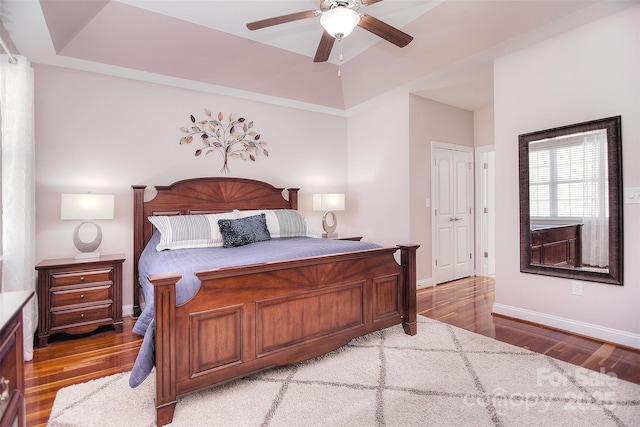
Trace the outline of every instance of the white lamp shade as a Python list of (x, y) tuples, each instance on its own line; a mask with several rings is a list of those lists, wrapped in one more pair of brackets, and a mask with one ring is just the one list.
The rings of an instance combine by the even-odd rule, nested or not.
[(327, 32), (329, 34), (335, 38), (337, 34), (341, 34), (341, 37), (345, 37), (351, 33), (360, 20), (359, 14), (353, 10), (343, 6), (339, 6), (328, 10), (323, 13), (320, 19), (321, 24)]
[(345, 209), (345, 195), (338, 193), (326, 193), (322, 194), (313, 194), (313, 211), (341, 211)]
[(63, 220), (108, 219), (113, 219), (114, 215), (114, 195), (75, 194), (61, 194), (61, 213), (60, 218)]

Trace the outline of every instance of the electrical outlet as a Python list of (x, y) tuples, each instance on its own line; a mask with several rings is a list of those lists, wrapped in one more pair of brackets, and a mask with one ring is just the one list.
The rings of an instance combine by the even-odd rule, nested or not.
[(636, 203), (634, 204), (640, 203), (640, 187), (633, 188), (629, 187), (624, 189), (624, 203), (627, 204)]
[(573, 295), (583, 295), (583, 291), (582, 282), (574, 280), (572, 280), (571, 283), (571, 290)]

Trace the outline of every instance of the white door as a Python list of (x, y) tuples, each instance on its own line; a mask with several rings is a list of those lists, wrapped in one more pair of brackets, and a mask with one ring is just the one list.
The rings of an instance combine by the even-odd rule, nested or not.
[(433, 264), (434, 280), (436, 284), (470, 276), (473, 271), (473, 216), (472, 153), (470, 149), (462, 151), (434, 146), (433, 151), (434, 165), (432, 175), (432, 187), (434, 203), (433, 210), (433, 239), (434, 257)]

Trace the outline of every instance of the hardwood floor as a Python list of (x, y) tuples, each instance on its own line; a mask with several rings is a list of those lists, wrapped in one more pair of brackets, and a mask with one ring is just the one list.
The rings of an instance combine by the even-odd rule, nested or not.
[[(492, 278), (476, 277), (448, 283), (418, 291), (418, 312), (428, 317), (466, 329), (588, 368), (598, 371), (602, 368), (607, 372), (614, 372), (619, 378), (640, 384), (640, 351), (624, 348), (614, 345), (511, 319), (490, 315), (494, 299), (494, 282)], [(124, 317), (124, 333), (118, 334), (108, 327), (102, 328), (95, 333), (73, 338), (63, 335), (52, 336), (49, 345), (43, 349), (35, 348), (33, 361), (25, 363), (25, 375), (27, 426), (45, 426), (47, 422), (57, 392), (60, 388), (117, 373), (131, 370), (142, 339), (131, 332), (134, 321), (129, 317)]]
[(456, 326), (518, 346), (593, 370), (616, 374), (618, 378), (640, 384), (640, 351), (572, 334), (558, 330), (509, 318), (491, 315), (494, 298), (494, 279), (489, 277), (473, 277), (424, 289), (418, 291), (418, 312), (427, 317)]
[(34, 349), (33, 360), (24, 364), (27, 426), (46, 426), (57, 391), (61, 388), (114, 374), (131, 370), (143, 338), (132, 333), (133, 321), (131, 317), (124, 317), (123, 322), (123, 333), (115, 333), (112, 327), (103, 327), (94, 333), (73, 337), (63, 334), (51, 336), (48, 347)]

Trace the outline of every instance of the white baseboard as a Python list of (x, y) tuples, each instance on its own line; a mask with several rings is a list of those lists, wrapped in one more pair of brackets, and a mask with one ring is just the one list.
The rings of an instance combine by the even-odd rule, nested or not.
[(419, 289), (434, 286), (433, 281), (431, 278), (426, 279), (418, 280), (416, 284), (417, 289)]
[(123, 316), (132, 316), (133, 314), (133, 305), (131, 304), (129, 305), (125, 305), (124, 304), (122, 314), (123, 312)]
[(493, 308), (493, 312), (497, 314), (545, 325), (563, 330), (613, 343), (635, 348), (640, 350), (640, 334), (619, 330), (588, 323), (565, 318), (506, 305), (502, 304), (494, 303)]

